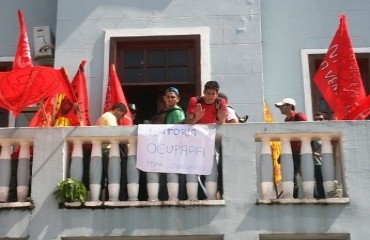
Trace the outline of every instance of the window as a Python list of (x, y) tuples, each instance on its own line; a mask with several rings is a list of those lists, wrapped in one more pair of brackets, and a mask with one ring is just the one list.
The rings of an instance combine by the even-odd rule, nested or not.
[(171, 38), (165, 37), (161, 40), (146, 38), (134, 39), (136, 38), (127, 38), (117, 43), (117, 55), (116, 68), (122, 82), (126, 85), (143, 83), (152, 84), (166, 83), (187, 84), (191, 84), (196, 82), (196, 78), (195, 65), (197, 61), (196, 56), (200, 54), (195, 52), (199, 49), (199, 36), (194, 36), (193, 39), (184, 39), (180, 36)]
[[(106, 40), (107, 44), (105, 50), (108, 54), (105, 57), (105, 71), (109, 69), (109, 64), (115, 63), (118, 76), (124, 89), (126, 100), (130, 103), (135, 103), (137, 107), (138, 113), (134, 123), (139, 124), (149, 119), (164, 107), (163, 92), (167, 87), (174, 86), (180, 90), (180, 106), (186, 110), (188, 98), (201, 94), (202, 82), (210, 81), (209, 42), (209, 28), (197, 27), (195, 28), (136, 29), (106, 30)], [(105, 87), (102, 94), (105, 95)], [(106, 72), (105, 77), (109, 74)], [(106, 86), (105, 82), (102, 86)]]
[[(333, 115), (333, 112), (330, 108), (315, 84), (313, 78), (321, 63), (325, 55), (326, 51), (325, 49), (321, 50), (302, 50), (302, 57), (304, 77), (305, 92), (311, 96), (305, 96), (306, 106), (306, 111), (308, 115), (312, 111), (312, 115), (316, 112), (320, 111), (327, 114), (328, 119), (332, 119)], [(367, 96), (370, 92), (370, 49), (355, 49), (356, 53), (356, 56), (364, 86)]]

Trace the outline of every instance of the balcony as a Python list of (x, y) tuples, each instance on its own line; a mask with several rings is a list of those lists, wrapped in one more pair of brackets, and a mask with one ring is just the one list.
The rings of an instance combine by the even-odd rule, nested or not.
[[(147, 229), (150, 234), (185, 234), (185, 230), (178, 232), (174, 230), (183, 218), (193, 218), (193, 214), (200, 216), (193, 224), (200, 226), (196, 234), (224, 234), (223, 230), (209, 231), (208, 227), (216, 228), (221, 227), (219, 221), (230, 220), (232, 212), (239, 211), (240, 206), (244, 206), (240, 213), (246, 214), (253, 209), (258, 212), (271, 207), (276, 208), (277, 214), (285, 212), (280, 206), (299, 205), (307, 206), (298, 211), (309, 211), (308, 206), (324, 205), (349, 206), (355, 196), (360, 197), (355, 201), (361, 201), (361, 195), (356, 194), (366, 181), (366, 174), (355, 175), (354, 167), (366, 161), (370, 151), (368, 140), (370, 121), (333, 121), (331, 122), (281, 123), (253, 123), (217, 126), (217, 134), (222, 147), (222, 178), (223, 192), (222, 199), (210, 199), (172, 201), (167, 199), (159, 201), (151, 201), (136, 199), (139, 185), (135, 163), (137, 132), (137, 126), (123, 127), (107, 127), (21, 128), (6, 128), (0, 129), (1, 152), (0, 157), (0, 208), (2, 216), (22, 223), (20, 229), (27, 231), (41, 231), (39, 224), (32, 225), (32, 221), (40, 221), (52, 226), (53, 230), (65, 236), (81, 236), (72, 229), (77, 226), (87, 226), (77, 221), (67, 225), (64, 218), (70, 215), (88, 219), (92, 209), (100, 210), (92, 215), (108, 221), (118, 213), (109, 212), (110, 208), (118, 209), (123, 215), (129, 209), (138, 213), (134, 221), (145, 221), (145, 214), (157, 213), (149, 218), (161, 218), (168, 214), (183, 214), (182, 218), (170, 223), (164, 230), (154, 231), (142, 225), (141, 230)], [(91, 144), (91, 161), (101, 154), (101, 144), (112, 144), (113, 156), (118, 156), (118, 144), (129, 144), (127, 171), (113, 174), (133, 174), (137, 176), (133, 182), (128, 178), (128, 199), (120, 199), (120, 181), (109, 187), (110, 191), (107, 199), (101, 199), (101, 185), (90, 185), (90, 198), (85, 204), (66, 205), (61, 209), (52, 194), (60, 181), (68, 177), (84, 179), (87, 170), (89, 175), (94, 175), (94, 168), (84, 166), (83, 145)], [(342, 186), (340, 197), (319, 199), (314, 198), (314, 190), (313, 165), (310, 144), (311, 140), (321, 140), (323, 144), (323, 168), (324, 187), (327, 195), (335, 182)], [(290, 141), (302, 141), (302, 173), (299, 198), (292, 198), (293, 170), (291, 156)], [(270, 141), (281, 141), (281, 160), (282, 180), (279, 186), (279, 194), (275, 194)], [(15, 171), (10, 159), (12, 148), (20, 146), (18, 163)], [(49, 212), (61, 217), (55, 224), (47, 221)], [(8, 181), (16, 172), (17, 186), (7, 186)], [(0, 236), (6, 236), (11, 225), (0, 227)], [(17, 199), (9, 200), (10, 192), (16, 192)], [(276, 218), (272, 215), (266, 226), (271, 226)], [(103, 232), (83, 233), (85, 237)], [(26, 215), (30, 218), (30, 222), (21, 222)], [(33, 146), (32, 161), (30, 159), (30, 146)], [(202, 226), (201, 221), (206, 221), (209, 226)], [(323, 210), (330, 215), (330, 209)], [(120, 166), (112, 169), (121, 170)], [(183, 212), (184, 208), (191, 210)], [(135, 227), (128, 224), (130, 229)], [(356, 186), (355, 181), (361, 183)]]

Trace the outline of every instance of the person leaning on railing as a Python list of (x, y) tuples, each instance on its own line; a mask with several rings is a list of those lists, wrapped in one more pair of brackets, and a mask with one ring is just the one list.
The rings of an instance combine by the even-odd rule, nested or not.
[[(306, 115), (300, 112), (296, 112), (295, 109), (296, 103), (294, 99), (290, 98), (286, 98), (274, 104), (280, 110), (282, 114), (286, 115), (285, 122), (298, 121), (307, 121), (307, 119)], [(301, 161), (301, 155), (300, 151), (301, 147), (301, 141), (291, 141), (291, 145), (293, 161), (294, 173), (294, 187), (293, 196), (294, 198), (298, 198), (298, 188), (297, 175), (300, 174), (301, 176), (301, 169), (300, 171)]]
[[(190, 98), (189, 101), (187, 110), (185, 123), (190, 124), (200, 124), (219, 123), (217, 124), (225, 123), (226, 119), (227, 111), (227, 104), (225, 99), (218, 97), (219, 87), (218, 82), (214, 81), (207, 81), (204, 86), (203, 95), (201, 98), (195, 97)], [(216, 199), (217, 189), (217, 163), (216, 159), (214, 159), (213, 167), (211, 175), (207, 175), (205, 178), (205, 185), (207, 197), (208, 200), (212, 200)], [(188, 194), (191, 192), (195, 192), (193, 190), (198, 187), (198, 181), (197, 176), (192, 174), (187, 174), (187, 184), (186, 184), (188, 195), (188, 200), (197, 200), (197, 196), (194, 194)], [(215, 157), (218, 154), (216, 149)]]
[[(97, 120), (95, 125), (100, 126), (118, 126), (119, 120), (127, 113), (127, 109), (123, 103), (117, 103), (112, 106), (111, 110), (104, 113)], [(101, 182), (101, 186), (102, 190), (106, 189), (108, 181), (108, 166), (109, 160), (110, 144), (106, 144), (102, 145), (102, 153), (103, 169)], [(105, 199), (106, 196), (105, 195), (101, 197)]]

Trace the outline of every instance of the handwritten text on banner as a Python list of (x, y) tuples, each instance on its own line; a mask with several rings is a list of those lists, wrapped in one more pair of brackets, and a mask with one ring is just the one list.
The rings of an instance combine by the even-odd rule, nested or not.
[(138, 126), (137, 166), (138, 168), (146, 172), (176, 173), (191, 174), (207, 175), (211, 174), (215, 148), (215, 139), (216, 131), (215, 126), (196, 124), (198, 125), (176, 124), (158, 124), (154, 125), (146, 124)]

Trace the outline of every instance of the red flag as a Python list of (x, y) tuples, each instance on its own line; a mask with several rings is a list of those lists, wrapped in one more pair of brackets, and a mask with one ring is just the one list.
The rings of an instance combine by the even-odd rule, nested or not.
[(13, 64), (13, 70), (15, 70), (33, 66), (29, 44), (27, 32), (27, 29), (22, 10), (18, 10), (18, 15), (20, 27), (20, 32), (17, 50)]
[(340, 25), (320, 66), (314, 77), (314, 81), (331, 108), (336, 114), (338, 120), (352, 120), (356, 118), (364, 119), (365, 115), (363, 114), (356, 115), (352, 112), (364, 112), (364, 110), (357, 109), (361, 104), (364, 108), (367, 103), (363, 101), (366, 97), (359, 69), (353, 49), (346, 21), (345, 15), (340, 15)]
[(112, 107), (115, 103), (123, 103), (128, 111), (125, 115), (120, 121), (119, 125), (133, 125), (132, 115), (128, 107), (128, 105), (125, 97), (123, 91), (122, 87), (116, 72), (115, 65), (111, 63), (109, 71), (109, 77), (107, 89), (106, 94), (106, 98), (104, 108), (104, 112), (110, 111)]
[(43, 104), (44, 105), (40, 107), (31, 120), (28, 125), (30, 127), (48, 127), (53, 126), (53, 119), (56, 111), (58, 107), (58, 95), (54, 95), (56, 96), (49, 97)]
[(58, 93), (63, 93), (71, 99), (76, 99), (64, 68), (58, 69), (51, 68), (51, 67), (38, 66), (36, 67), (32, 67), (6, 72), (0, 72), (0, 107), (13, 111), (13, 114), (16, 116), (25, 108), (33, 104), (40, 102), (48, 97), (56, 95)]
[(58, 112), (56, 118), (55, 126), (90, 126), (90, 122), (88, 104), (88, 96), (87, 92), (86, 79), (84, 67), (86, 63), (86, 60), (82, 60), (80, 64), (75, 76), (71, 84), (75, 95), (77, 99), (77, 106), (79, 112), (76, 112), (75, 102), (73, 102), (68, 98), (64, 97)]

